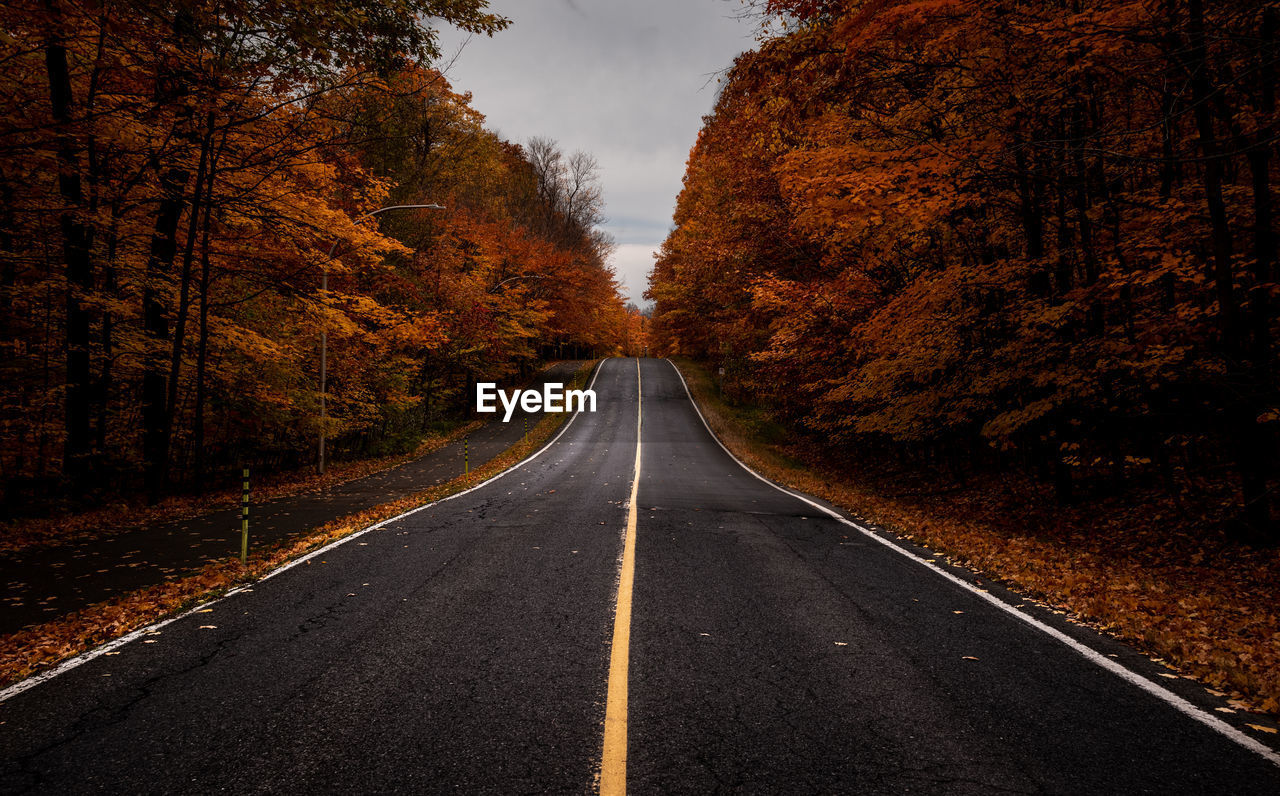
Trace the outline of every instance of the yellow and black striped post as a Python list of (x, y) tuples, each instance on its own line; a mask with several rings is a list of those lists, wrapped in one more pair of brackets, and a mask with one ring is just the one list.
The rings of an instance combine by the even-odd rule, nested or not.
[(246, 466), (242, 471), (243, 484), (242, 495), (241, 538), (240, 560), (243, 566), (247, 562), (250, 492), (250, 469)]
[(464, 436), (464, 474), (469, 474), (469, 436)]
[(523, 439), (527, 441), (528, 427), (528, 420), (527, 416), (523, 419), (524, 429), (524, 434)]

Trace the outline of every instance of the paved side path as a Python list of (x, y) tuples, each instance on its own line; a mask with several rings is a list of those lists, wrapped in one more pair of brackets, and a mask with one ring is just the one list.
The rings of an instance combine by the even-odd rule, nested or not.
[[(212, 560), (239, 554), (240, 512), (238, 505), (193, 518), (145, 526), (93, 540), (10, 554), (0, 554), (0, 583), (5, 587), (0, 603), (0, 635), (47, 621), (130, 590), (149, 586), (196, 569)], [(251, 506), (250, 541), (255, 546), (274, 542), (350, 514), (401, 498), (463, 474), (463, 442), (459, 440), (410, 462), (320, 491), (286, 497)], [(470, 467), (479, 467), (520, 441), (526, 416), (531, 428), (542, 414), (518, 412), (505, 424), (500, 416), (469, 435)], [(532, 387), (548, 381), (567, 381), (584, 362), (568, 361), (555, 364), (536, 375)]]

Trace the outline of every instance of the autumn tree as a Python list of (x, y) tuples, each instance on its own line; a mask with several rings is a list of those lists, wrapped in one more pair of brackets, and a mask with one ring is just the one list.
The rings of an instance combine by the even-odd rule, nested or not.
[[(262, 2), (246, 5), (17, 3), (0, 9), (0, 103), (6, 122), (0, 132), (0, 473), (10, 508), (65, 494), (92, 501), (94, 492), (203, 486), (208, 475), (240, 461), (286, 467), (310, 461), (317, 434), (325, 433), (350, 455), (375, 451), (460, 408), (460, 389), (447, 380), (526, 370), (562, 334), (604, 352), (622, 311), (598, 228), (599, 192), (590, 168), (581, 172), (584, 204), (570, 217), (540, 201), (525, 151), (484, 130), (482, 117), (432, 67), (439, 23), (490, 34), (507, 25), (480, 0), (373, 3), (357, 1), (326, 5)], [(331, 335), (334, 363), (326, 393), (333, 410), (326, 429), (318, 428), (317, 351), (321, 327)], [(386, 204), (442, 204), (447, 210), (369, 217)], [(318, 290), (324, 270), (332, 276), (328, 293)]]
[(743, 388), (828, 444), (968, 470), (983, 461), (1041, 472), (1065, 501), (1083, 484), (1155, 477), (1177, 492), (1194, 479), (1216, 481), (1220, 461), (1235, 468), (1239, 512), (1231, 524), (1242, 537), (1274, 540), (1276, 392), (1275, 223), (1270, 197), (1274, 174), (1276, 4), (1107, 2), (1076, 11), (1053, 4), (952, 2), (855, 4), (770, 0), (755, 7), (782, 18), (781, 30), (737, 61), (691, 155), (675, 221), (651, 280), (656, 341), (664, 347), (718, 360), (740, 370)]

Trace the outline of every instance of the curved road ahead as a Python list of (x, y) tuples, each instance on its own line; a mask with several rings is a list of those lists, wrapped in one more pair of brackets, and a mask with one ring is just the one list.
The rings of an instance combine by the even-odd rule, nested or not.
[[(20, 693), (11, 688), (0, 708), (0, 793), (346, 792), (579, 793), (595, 790), (601, 762), (611, 671), (616, 606), (625, 597), (630, 609), (625, 711), (625, 783), (634, 793), (1279, 793), (1280, 757), (1219, 720), (1202, 688), (1161, 676), (1159, 668), (1122, 646), (1069, 624), (967, 574), (911, 557), (926, 554), (836, 520), (817, 504), (781, 492), (739, 467), (708, 434), (674, 368), (664, 360), (606, 360), (597, 375), (598, 412), (579, 415), (541, 455), (481, 488), (398, 519)], [(634, 589), (618, 588), (626, 535), (634, 541)], [(637, 459), (641, 473), (634, 508), (629, 500)]]

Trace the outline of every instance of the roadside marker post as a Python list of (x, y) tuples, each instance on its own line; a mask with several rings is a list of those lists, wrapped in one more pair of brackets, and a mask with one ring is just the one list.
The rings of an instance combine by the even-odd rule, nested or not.
[(527, 440), (528, 428), (528, 419), (526, 416), (523, 420), (523, 438), (521, 439)]
[(469, 436), (464, 436), (464, 475), (469, 473)]
[(241, 536), (240, 561), (243, 566), (247, 563), (248, 537), (250, 493), (250, 471), (248, 467), (243, 467), (242, 472), (243, 486), (242, 497)]

